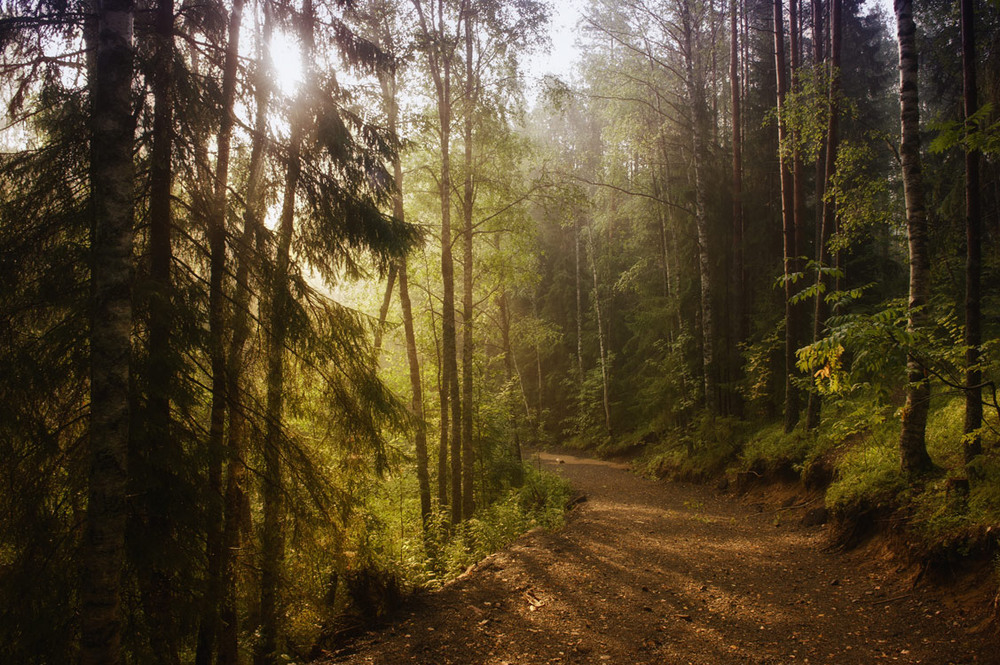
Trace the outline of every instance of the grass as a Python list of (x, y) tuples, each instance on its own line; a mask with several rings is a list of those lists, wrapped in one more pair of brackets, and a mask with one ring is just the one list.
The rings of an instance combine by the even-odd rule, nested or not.
[[(734, 419), (702, 416), (691, 426), (669, 432), (656, 443), (646, 445), (637, 463), (646, 475), (704, 481), (723, 473), (753, 470), (763, 474), (793, 469), (803, 477), (814, 464), (821, 463), (832, 472), (832, 481), (826, 489), (825, 502), (833, 514), (849, 521), (875, 511), (890, 512), (906, 519), (908, 537), (928, 549), (950, 543), (961, 549), (967, 543), (983, 539), (989, 527), (1000, 524), (1000, 456), (995, 435), (984, 437), (985, 454), (981, 457), (967, 493), (961, 491), (966, 473), (963, 459), (962, 434), (964, 415), (964, 398), (952, 395), (937, 395), (932, 402), (926, 432), (928, 452), (941, 471), (911, 482), (900, 470), (898, 445), (901, 427), (898, 412), (875, 395), (861, 395), (825, 405), (823, 424), (816, 432), (806, 432), (802, 425), (790, 433), (785, 433), (780, 422), (754, 428)], [(989, 414), (996, 431), (996, 414)]]
[(704, 480), (716, 474), (722, 473), (737, 455), (746, 436), (746, 424), (734, 418), (714, 417), (703, 415), (690, 427), (672, 431), (659, 442), (646, 447), (638, 462), (639, 469), (647, 475), (655, 477), (674, 477), (690, 480)]
[(851, 446), (839, 457), (835, 466), (835, 479), (828, 489), (826, 495), (826, 505), (835, 512), (848, 512), (861, 507), (884, 507), (895, 503), (898, 495), (906, 486), (906, 481), (900, 470), (897, 444), (899, 425), (888, 420), (876, 428), (856, 436)]
[(738, 463), (741, 470), (756, 469), (772, 471), (788, 464), (801, 468), (806, 459), (810, 457), (817, 437), (812, 433), (807, 432), (801, 426), (786, 434), (781, 423), (776, 423), (760, 429), (749, 438), (742, 448)]

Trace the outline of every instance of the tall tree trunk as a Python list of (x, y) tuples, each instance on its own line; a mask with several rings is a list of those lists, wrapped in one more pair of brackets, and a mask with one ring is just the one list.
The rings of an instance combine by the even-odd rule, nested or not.
[[(260, 635), (255, 655), (256, 665), (269, 665), (276, 662), (280, 615), (280, 593), (279, 580), (284, 548), (284, 531), (283, 470), (281, 459), (283, 431), (284, 377), (284, 351), (287, 334), (287, 315), (291, 300), (288, 285), (290, 269), (290, 248), (294, 230), (295, 200), (301, 169), (301, 150), (307, 114), (304, 91), (293, 110), (282, 208), (278, 226), (276, 258), (271, 288), (269, 317), (270, 333), (268, 340), (266, 389), (266, 427), (263, 455), (263, 515), (261, 553)], [(300, 19), (299, 31), (303, 52), (303, 61), (308, 63), (313, 49), (313, 6), (311, 0), (305, 0)]]
[[(599, 284), (596, 263), (596, 254), (592, 231), (590, 231), (588, 252), (593, 276), (593, 283), (594, 303), (598, 335), (601, 371), (602, 375), (603, 405), (605, 420), (605, 432), (609, 440), (613, 437), (610, 403), (609, 372), (605, 346), (605, 337), (600, 302)], [(539, 387), (539, 402), (541, 399), (541, 381)]]
[[(461, 443), (461, 412), (457, 360), (457, 337), (451, 221), (451, 182), (450, 141), (452, 117), (451, 74), (453, 47), (446, 44), (443, 5), (439, 4), (438, 24), (432, 33), (421, 0), (412, 0), (419, 19), (422, 34), (427, 44), (427, 56), (437, 95), (441, 156), (441, 171), (439, 185), (441, 208), (441, 269), (443, 284), (442, 313), (442, 365), (443, 399), (442, 412), (446, 408), (444, 403), (450, 402), (451, 450), (451, 522), (456, 523), (462, 519)], [(442, 418), (442, 427), (448, 426), (447, 418)]]
[(712, 298), (713, 286), (711, 263), (710, 233), (708, 227), (708, 112), (706, 98), (705, 83), (695, 61), (699, 50), (688, 0), (683, 0), (681, 4), (685, 65), (685, 84), (691, 116), (691, 132), (695, 195), (695, 213), (700, 289), (700, 309), (702, 325), (702, 363), (704, 396), (706, 408), (712, 413), (719, 413), (719, 402), (716, 387), (715, 331)]
[(230, 18), (229, 35), (223, 73), (223, 91), (212, 207), (208, 227), (210, 254), (209, 298), (209, 341), (212, 375), (212, 399), (210, 408), (208, 485), (209, 491), (207, 546), (208, 582), (203, 604), (195, 659), (196, 665), (210, 665), (218, 631), (221, 588), (221, 569), (224, 511), (223, 481), (224, 435), (227, 401), (226, 397), (225, 296), (224, 292), (226, 219), (228, 208), (228, 180), (232, 131), (235, 119), (236, 80), (239, 52), (239, 34), (242, 18), (243, 0), (235, 0)]
[(460, 384), (458, 371), (454, 265), (451, 230), (450, 199), (451, 186), (450, 153), (451, 98), (450, 91), (450, 59), (444, 65), (445, 77), (442, 110), (440, 111), (442, 144), (442, 173), (440, 177), (442, 214), (442, 278), (443, 282), (442, 329), (443, 362), (450, 415), (451, 497), (450, 515), (452, 523), (461, 522), (463, 505), (462, 486), (461, 422)]
[[(541, 442), (543, 433), (542, 425), (543, 427), (542, 417), (544, 410), (544, 378), (542, 366), (540, 346), (537, 339), (534, 346), (535, 354), (535, 369), (537, 389), (537, 395), (534, 428), (534, 440), (537, 444)], [(533, 300), (532, 304), (534, 317), (538, 318), (538, 301), (537, 296)]]
[(284, 195), (277, 240), (277, 252), (270, 299), (266, 392), (266, 431), (263, 455), (263, 518), (261, 552), (260, 638), (255, 661), (260, 665), (275, 662), (276, 656), (279, 608), (278, 603), (280, 569), (283, 552), (283, 530), (284, 512), (282, 487), (283, 475), (280, 452), (282, 444), (284, 389), (284, 347), (287, 335), (288, 285), (291, 240), (293, 232), (295, 194), (301, 169), (300, 156), (302, 129), (298, 122), (292, 129), (292, 141), (284, 186)]
[(97, 27), (96, 54), (88, 74), (91, 97), (91, 265), (90, 394), (88, 501), (81, 556), (80, 579), (81, 662), (85, 664), (118, 665), (121, 654), (121, 583), (124, 563), (129, 425), (130, 337), (132, 322), (131, 276), (133, 235), (134, 121), (131, 98), (134, 5), (132, 0), (96, 0)]
[(380, 307), (378, 320), (374, 335), (373, 353), (377, 365), (380, 358), (384, 328), (386, 323), (389, 308), (391, 304), (391, 296), (394, 289), (398, 270), (398, 266), (394, 263), (389, 268), (386, 286), (382, 302)]
[[(408, 281), (406, 261), (404, 257), (399, 267), (399, 288), (407, 350), (411, 388), (411, 412), (415, 420), (415, 447), (422, 525), (426, 528), (431, 511), (431, 502), (426, 433), (422, 388), (415, 336), (411, 302), (408, 289)], [(402, 171), (397, 162), (397, 184), (402, 185)], [(401, 195), (398, 203), (399, 213), (403, 212)], [(400, 214), (399, 219), (403, 219)]]
[(428, 301), (428, 310), (431, 316), (431, 330), (434, 337), (434, 343), (436, 355), (437, 378), (439, 401), (439, 416), (440, 420), (437, 463), (438, 471), (438, 502), (439, 510), (444, 511), (448, 505), (449, 473), (448, 444), (448, 429), (449, 414), (447, 394), (447, 386), (444, 381), (441, 345), (437, 336), (437, 330), (434, 317), (433, 297), (428, 287), (425, 291)]
[[(825, 142), (820, 148), (816, 159), (814, 180), (815, 184), (814, 239), (816, 249), (815, 254), (818, 260), (821, 250), (821, 243), (823, 211), (823, 201), (826, 185), (826, 177)], [(825, 42), (827, 38), (825, 30), (823, 0), (811, 0), (813, 59), (814, 69), (817, 75), (829, 68), (829, 63), (825, 61)]]
[(272, 30), (271, 14), (268, 3), (263, 2), (265, 15), (255, 87), (256, 107), (244, 211), (244, 227), (236, 249), (236, 270), (232, 333), (227, 359), (226, 394), (229, 419), (224, 523), (220, 556), (220, 576), (221, 580), (218, 665), (239, 665), (238, 641), (239, 623), (237, 604), (237, 560), (243, 516), (247, 440), (245, 407), (243, 401), (243, 356), (250, 333), (250, 299), (249, 278), (251, 257), (250, 242), (263, 231), (265, 208), (264, 166), (265, 142), (271, 91), (268, 73), (270, 60), (266, 52)]
[[(792, 154), (793, 210), (794, 243), (793, 252), (793, 271), (800, 274), (804, 268), (801, 258), (804, 254), (805, 228), (805, 177), (804, 166), (799, 147), (801, 131), (797, 124), (793, 124), (791, 134)], [(801, 26), (799, 7), (799, 0), (789, 0), (790, 92), (797, 92), (801, 87)], [(796, 350), (805, 338), (805, 331), (808, 324), (808, 318), (805, 302), (801, 301), (793, 306), (796, 310), (794, 334), (794, 343)]]
[(797, 315), (799, 310), (792, 304), (793, 288), (790, 277), (796, 267), (796, 250), (794, 180), (784, 149), (788, 142), (783, 114), (785, 97), (788, 87), (785, 65), (784, 26), (782, 0), (774, 0), (773, 4), (777, 97), (779, 158), (782, 204), (782, 219), (784, 244), (785, 308), (785, 387), (784, 430), (789, 433), (795, 426), (799, 417), (799, 404), (798, 393), (792, 381), (795, 370), (797, 344), (796, 333), (798, 326)]
[(580, 239), (581, 233), (578, 215), (573, 222), (575, 267), (574, 276), (576, 296), (576, 347), (578, 382), (578, 392), (582, 392), (584, 379), (583, 342), (583, 324), (582, 271), (580, 247)]
[[(415, 451), (422, 526), (426, 531), (431, 513), (431, 498), (424, 404), (411, 301), (408, 286), (407, 262), (404, 256), (397, 266), (399, 295), (402, 314), (411, 388), (411, 411), (415, 424)], [(397, 78), (394, 72), (383, 75), (380, 79), (387, 111), (389, 132), (396, 135), (398, 128)], [(401, 223), (405, 216), (403, 196), (404, 177), (400, 158), (398, 154), (393, 158), (393, 169), (395, 188), (393, 195), (393, 215)]]
[(517, 400), (513, 392), (514, 372), (514, 356), (510, 336), (510, 313), (506, 290), (501, 290), (498, 298), (501, 332), (501, 338), (504, 357), (504, 363), (505, 379), (510, 391), (507, 407), (508, 407), (511, 432), (512, 455), (514, 463), (512, 481), (515, 487), (520, 487), (523, 483), (523, 470), (522, 465), (523, 459), (515, 404)]
[[(830, 43), (828, 109), (829, 115), (823, 168), (817, 170), (823, 181), (817, 183), (817, 205), (822, 204), (822, 215), (817, 240), (816, 257), (821, 267), (829, 266), (830, 254), (827, 248), (828, 241), (835, 228), (837, 205), (835, 199), (826, 199), (826, 191), (835, 175), (839, 136), (839, 113), (838, 100), (840, 93), (841, 24), (842, 0), (830, 0)], [(825, 287), (816, 291), (813, 333), (813, 343), (818, 342), (822, 337), (828, 312), (825, 296)], [(821, 418), (821, 397), (817, 391), (811, 391), (807, 411), (807, 429), (813, 430), (819, 426)], [(823, 287), (829, 281), (820, 270), (817, 275), (817, 285)]]
[(463, 322), (462, 415), (461, 427), (462, 449), (462, 513), (463, 519), (470, 519), (475, 511), (474, 482), (475, 449), (473, 443), (473, 383), (474, 361), (473, 317), (474, 313), (473, 282), (473, 214), (475, 199), (475, 191), (473, 179), (473, 140), (474, 118), (477, 102), (473, 55), (473, 36), (472, 3), (466, 0), (465, 33), (466, 57), (464, 152), (465, 172), (463, 192), (463, 213), (464, 221), (463, 244)]
[[(918, 62), (915, 38), (916, 29), (912, 12), (912, 0), (895, 0), (894, 7), (896, 16), (899, 47), (901, 136), (900, 151), (909, 242), (910, 274), (907, 330), (911, 334), (917, 334), (925, 328), (930, 319), (927, 311), (930, 289), (930, 266), (927, 242), (927, 224), (924, 206), (919, 133)], [(907, 355), (908, 382), (905, 405), (902, 414), (902, 428), (900, 440), (901, 469), (911, 476), (930, 469), (933, 465), (926, 448), (925, 432), (930, 400), (929, 376), (912, 349)]]
[(737, 28), (739, 0), (731, 0), (730, 33), (730, 71), (732, 122), (732, 193), (733, 200), (732, 221), (732, 262), (731, 313), (732, 347), (735, 348), (747, 338), (747, 319), (744, 304), (746, 294), (744, 268), (742, 184), (742, 138), (741, 125), (742, 121), (739, 70), (739, 45)]
[(130, 461), (134, 466), (133, 477), (137, 482), (136, 493), (144, 497), (142, 508), (146, 522), (142, 541), (163, 544), (157, 547), (141, 547), (144, 553), (138, 564), (142, 602), (150, 627), (150, 644), (157, 662), (167, 665), (179, 663), (178, 640), (175, 627), (174, 608), (177, 581), (174, 570), (176, 554), (169, 544), (174, 542), (174, 495), (180, 455), (171, 432), (170, 392), (172, 381), (170, 332), (171, 324), (171, 213), (173, 110), (173, 46), (174, 8), (172, 0), (160, 0), (156, 6), (154, 22), (154, 58), (156, 65), (152, 80), (154, 112), (150, 173), (149, 222), (151, 295), (149, 317), (149, 395), (145, 440), (133, 440)]
[(439, 415), (440, 423), (438, 457), (438, 492), (439, 506), (442, 511), (448, 506), (450, 480), (449, 453), (449, 424), (450, 416), (448, 398), (449, 385), (444, 374), (443, 352), (439, 351), (442, 355), (438, 358), (439, 398)]
[[(965, 153), (966, 236), (967, 240), (964, 344), (966, 349), (965, 392), (966, 403), (964, 425), (964, 456), (967, 466), (983, 451), (979, 432), (983, 418), (982, 395), (982, 372), (980, 368), (980, 347), (982, 343), (981, 314), (981, 262), (982, 224), (979, 173), (979, 151), (967, 143)], [(978, 108), (976, 73), (975, 15), (973, 0), (961, 0), (962, 56), (963, 67), (964, 111), (967, 133), (975, 130), (969, 119)]]

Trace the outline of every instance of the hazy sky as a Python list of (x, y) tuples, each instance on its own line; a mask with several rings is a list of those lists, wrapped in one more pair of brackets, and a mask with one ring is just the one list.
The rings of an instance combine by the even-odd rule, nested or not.
[[(549, 30), (552, 47), (550, 53), (538, 53), (528, 59), (528, 76), (534, 81), (540, 80), (545, 74), (553, 74), (567, 80), (574, 65), (580, 57), (580, 51), (575, 45), (581, 32), (578, 23), (583, 11), (589, 0), (549, 0), (553, 10)], [(881, 6), (891, 21), (893, 11), (892, 0), (867, 0), (867, 4)], [(890, 33), (894, 38), (894, 26), (890, 24)]]
[(539, 53), (529, 58), (528, 75), (535, 80), (547, 74), (552, 74), (564, 79), (568, 78), (573, 65), (579, 58), (580, 52), (575, 45), (579, 31), (577, 24), (584, 6), (588, 0), (550, 0), (553, 10), (549, 27), (549, 33), (552, 44), (550, 53)]

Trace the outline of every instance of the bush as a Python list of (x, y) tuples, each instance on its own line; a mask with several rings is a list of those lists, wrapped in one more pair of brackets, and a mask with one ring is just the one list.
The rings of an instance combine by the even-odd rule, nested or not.
[(638, 465), (646, 474), (657, 477), (669, 476), (687, 480), (703, 480), (722, 471), (736, 456), (746, 435), (746, 424), (736, 418), (715, 416), (703, 412), (689, 428), (675, 430), (666, 436), (664, 442), (648, 447)]
[(888, 506), (895, 503), (898, 495), (908, 485), (900, 470), (898, 447), (899, 423), (894, 420), (887, 420), (863, 433), (859, 432), (853, 439), (853, 446), (840, 457), (836, 465), (836, 478), (827, 491), (826, 504), (835, 513)]
[(774, 471), (780, 468), (790, 466), (800, 469), (807, 458), (811, 456), (817, 440), (815, 433), (805, 431), (803, 427), (798, 427), (790, 433), (785, 433), (781, 423), (775, 423), (760, 430), (748, 439), (739, 456), (740, 466), (745, 470), (753, 468), (762, 468), (768, 471)]
[[(428, 522), (426, 535), (420, 530), (418, 506), (405, 506), (408, 517), (405, 528), (385, 529), (380, 532), (381, 542), (374, 546), (384, 552), (399, 554), (391, 556), (400, 574), (408, 586), (427, 588), (438, 587), (461, 573), (471, 565), (511, 543), (526, 531), (539, 526), (551, 529), (561, 527), (570, 492), (569, 484), (557, 476), (525, 464), (523, 468), (523, 481), (520, 487), (506, 489), (497, 500), (479, 509), (473, 518), (457, 525), (451, 525), (446, 511), (435, 511)], [(391, 504), (379, 507), (384, 511), (393, 511)], [(397, 503), (395, 519), (398, 525), (400, 518)]]

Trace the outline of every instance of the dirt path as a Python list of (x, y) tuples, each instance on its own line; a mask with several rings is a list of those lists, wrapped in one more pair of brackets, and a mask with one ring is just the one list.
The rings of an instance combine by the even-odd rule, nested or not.
[(507, 550), (490, 557), (444, 590), (415, 599), (397, 623), (362, 639), (353, 655), (332, 659), (336, 663), (511, 665), (553, 663), (672, 664), (901, 663), (1000, 663), (1000, 644), (992, 627), (985, 627), (986, 608), (954, 601), (954, 594), (918, 589), (889, 572), (868, 553), (834, 554), (823, 551), (823, 530), (775, 521), (782, 513), (753, 507), (704, 487), (651, 481), (632, 474), (624, 465), (566, 455), (540, 454), (540, 463), (558, 471), (587, 496), (557, 533), (531, 532)]

